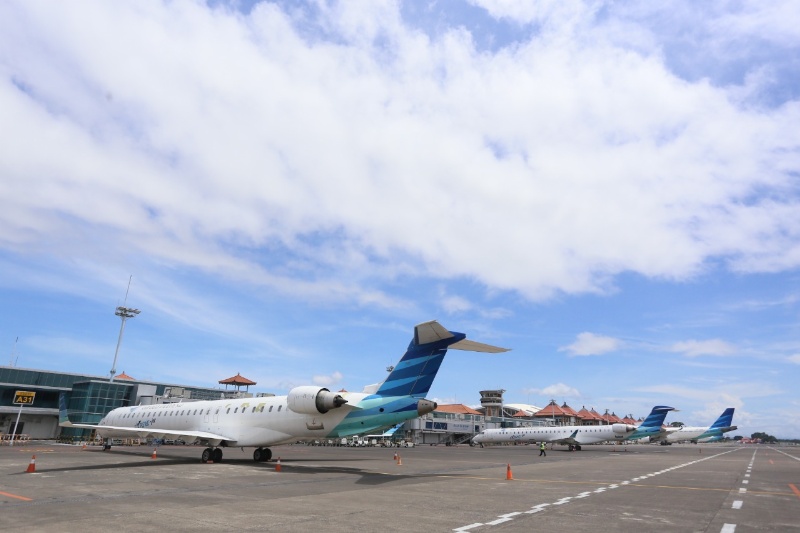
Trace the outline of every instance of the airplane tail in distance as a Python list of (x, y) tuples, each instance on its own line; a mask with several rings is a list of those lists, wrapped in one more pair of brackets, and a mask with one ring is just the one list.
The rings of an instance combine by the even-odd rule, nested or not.
[(430, 321), (415, 326), (414, 337), (410, 343), (405, 354), (386, 379), (377, 389), (376, 394), (382, 396), (409, 396), (423, 398), (429, 390), (448, 348), (470, 351), (493, 353), (498, 353), (508, 351), (507, 349), (467, 340), (465, 334), (449, 331), (443, 327), (436, 321)]
[(717, 420), (713, 424), (710, 429), (728, 427), (732, 426), (732, 420), (735, 408), (727, 408)]
[(676, 410), (672, 407), (664, 406), (654, 406), (651, 412), (638, 428), (661, 428), (666, 416), (669, 411)]
[(72, 425), (68, 417), (67, 405), (66, 400), (66, 395), (62, 391), (59, 395), (59, 426), (63, 427)]

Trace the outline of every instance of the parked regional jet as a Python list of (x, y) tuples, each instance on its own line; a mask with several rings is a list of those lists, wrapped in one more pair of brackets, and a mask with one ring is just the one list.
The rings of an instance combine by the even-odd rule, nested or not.
[(693, 442), (710, 442), (715, 437), (721, 438), (724, 433), (738, 429), (738, 427), (732, 424), (732, 420), (735, 408), (727, 408), (713, 424), (709, 427), (694, 427), (682, 426), (673, 431), (669, 432), (666, 436), (666, 442), (671, 443), (686, 440)]
[(548, 442), (568, 445), (570, 450), (581, 450), (581, 445), (613, 440), (618, 441), (627, 440), (638, 431), (642, 431), (640, 438), (651, 432), (659, 430), (667, 413), (674, 408), (663, 406), (655, 406), (645, 420), (639, 427), (622, 423), (600, 426), (565, 426), (543, 427), (501, 428), (487, 429), (475, 436), (471, 441), (482, 446), (487, 443), (522, 442)]
[(256, 461), (268, 461), (273, 456), (269, 446), (304, 440), (335, 438), (374, 432), (436, 410), (437, 403), (425, 399), (448, 348), (480, 352), (497, 353), (509, 350), (465, 339), (465, 334), (447, 330), (434, 320), (415, 326), (414, 336), (401, 360), (382, 383), (368, 386), (360, 393), (334, 393), (320, 386), (298, 386), (284, 396), (232, 399), (123, 407), (112, 410), (96, 425), (71, 423), (68, 418), (65, 397), (60, 397), (60, 427), (94, 428), (99, 436), (107, 439), (124, 437), (182, 439), (188, 443), (201, 442), (210, 446), (202, 452), (202, 462), (223, 460), (221, 447), (256, 447), (252, 457)]

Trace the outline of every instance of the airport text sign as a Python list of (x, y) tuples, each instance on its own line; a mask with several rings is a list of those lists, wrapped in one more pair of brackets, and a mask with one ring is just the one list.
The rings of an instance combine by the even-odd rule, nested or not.
[(17, 405), (33, 405), (36, 392), (24, 391), (16, 391), (13, 403)]

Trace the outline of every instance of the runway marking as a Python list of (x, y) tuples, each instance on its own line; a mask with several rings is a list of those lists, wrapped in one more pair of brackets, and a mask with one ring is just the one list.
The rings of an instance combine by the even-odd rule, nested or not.
[(6, 492), (0, 491), (0, 495), (20, 500), (25, 501), (34, 501), (30, 498), (26, 498), (28, 497), (21, 496)]
[(789, 486), (795, 494), (797, 496), (800, 498), (800, 489), (799, 489), (793, 484), (789, 484)]
[[(593, 494), (599, 494), (609, 490), (617, 488), (621, 485), (636, 486), (641, 485), (631, 485), (630, 482), (653, 477), (672, 470), (689, 466), (727, 454), (739, 450), (733, 449), (728, 451), (689, 462), (667, 469), (634, 478), (628, 481), (612, 483), (589, 492), (583, 492), (576, 496), (564, 497), (552, 503), (539, 504), (527, 511), (521, 512), (516, 512), (498, 515), (498, 518), (492, 521), (483, 523), (475, 523), (453, 529), (456, 532), (462, 532), (485, 526), (493, 526), (512, 521), (515, 516), (522, 514), (535, 514), (543, 511), (546, 506), (559, 506), (568, 503), (574, 499), (584, 498)], [(735, 525), (725, 524), (721, 533), (732, 533), (735, 529)], [(684, 488), (698, 490), (725, 490), (723, 489), (699, 489), (691, 487), (681, 487)], [(745, 491), (747, 489), (740, 489), (740, 492)], [(724, 529), (730, 527), (734, 529)]]
[(728, 523), (724, 524), (720, 532), (721, 533), (734, 533), (736, 526), (735, 524), (726, 524)]
[(749, 480), (742, 480), (743, 485), (744, 484), (748, 484), (749, 482)]
[[(773, 449), (773, 450), (786, 456), (790, 458), (795, 460), (800, 461), (800, 458), (797, 457), (777, 449)], [(770, 459), (770, 463), (772, 464), (772, 462)]]
[(742, 500), (735, 500), (732, 505), (732, 509), (741, 509), (743, 502)]
[(747, 489), (745, 488), (740, 488), (739, 491), (740, 494), (743, 494), (747, 492)]

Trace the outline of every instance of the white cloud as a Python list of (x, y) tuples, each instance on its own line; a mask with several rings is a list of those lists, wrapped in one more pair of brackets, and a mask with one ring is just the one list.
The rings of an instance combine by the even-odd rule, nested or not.
[(555, 398), (580, 398), (581, 396), (580, 392), (575, 388), (562, 383), (556, 383), (540, 389), (536, 388), (525, 389), (522, 394), (532, 394)]
[(579, 356), (600, 355), (618, 350), (623, 344), (621, 340), (611, 337), (598, 335), (588, 332), (583, 332), (577, 335), (576, 341), (570, 345), (559, 348), (559, 351), (565, 351), (574, 356)]
[(800, 354), (796, 354), (792, 355), (787, 358), (790, 362), (800, 365)]
[(332, 386), (338, 383), (342, 380), (343, 375), (340, 372), (336, 371), (329, 375), (313, 375), (312, 382), (316, 385), (327, 387)]
[[(81, 4), (85, 7), (23, 3), (0, 7), (0, 48), (6, 58), (0, 86), (0, 121), (11, 126), (0, 131), (0, 247), (42, 256), (120, 264), (135, 256), (144, 267), (188, 268), (312, 300), (356, 302), (360, 305), (401, 309), (409, 307), (402, 295), (386, 294), (382, 284), (402, 276), (470, 280), (493, 291), (515, 291), (528, 298), (609, 290), (617, 273), (630, 272), (662, 279), (684, 279), (702, 272), (708, 259), (722, 257), (739, 271), (773, 271), (800, 266), (800, 210), (791, 188), (797, 143), (785, 135), (800, 118), (796, 102), (766, 111), (737, 105), (729, 90), (676, 77), (654, 47), (641, 50), (600, 37), (604, 27), (590, 28), (596, 4), (482, 2), (494, 15), (545, 24), (547, 28), (506, 49), (479, 54), (467, 29), (451, 29), (432, 39), (405, 25), (396, 6), (320, 5), (318, 20), (298, 22), (274, 4), (259, 5), (247, 16), (193, 2)], [(763, 16), (748, 32), (765, 33), (776, 21)], [(469, 304), (455, 296), (445, 306), (458, 310)], [(327, 30), (311, 36), (305, 28), (312, 22)]]
[(712, 339), (708, 340), (689, 340), (675, 343), (670, 347), (670, 351), (683, 354), (689, 357), (694, 357), (706, 355), (717, 356), (722, 356), (731, 355), (736, 353), (736, 348), (731, 344), (719, 339)]

